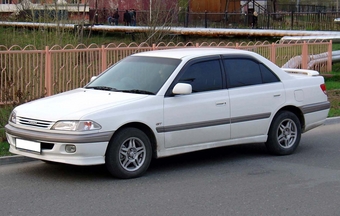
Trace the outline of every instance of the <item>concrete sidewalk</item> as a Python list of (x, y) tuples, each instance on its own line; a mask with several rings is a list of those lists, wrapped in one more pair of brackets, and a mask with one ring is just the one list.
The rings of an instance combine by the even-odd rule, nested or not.
[[(35, 159), (23, 156), (17, 155), (14, 156), (8, 156), (0, 157), (0, 166), (3, 165), (5, 165), (19, 163), (35, 161), (38, 159)], [(340, 124), (340, 117), (334, 117), (332, 118), (327, 118), (325, 122), (325, 125), (338, 124)]]

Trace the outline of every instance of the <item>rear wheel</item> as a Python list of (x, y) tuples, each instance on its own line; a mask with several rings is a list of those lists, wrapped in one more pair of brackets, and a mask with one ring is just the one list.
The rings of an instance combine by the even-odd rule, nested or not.
[(289, 111), (280, 111), (275, 117), (270, 127), (266, 144), (267, 149), (272, 153), (278, 155), (288, 155), (293, 153), (298, 146), (301, 138), (301, 124), (299, 120), (295, 114)]
[(148, 168), (150, 164), (152, 156), (152, 152), (151, 145), (150, 141), (146, 134), (140, 130), (135, 128), (126, 128), (118, 132), (114, 137), (110, 142), (106, 154), (105, 162), (108, 170), (112, 175), (118, 178), (133, 178), (138, 177), (144, 174)]

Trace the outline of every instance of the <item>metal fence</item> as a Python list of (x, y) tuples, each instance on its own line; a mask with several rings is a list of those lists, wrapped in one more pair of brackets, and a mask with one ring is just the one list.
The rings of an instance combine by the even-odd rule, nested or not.
[[(340, 16), (340, 13), (332, 12), (324, 12), (326, 13), (318, 12), (278, 12), (276, 13), (259, 13), (257, 17), (257, 24), (255, 28), (262, 29), (271, 29), (294, 30), (340, 30), (340, 22), (333, 21)], [(189, 13), (180, 19), (176, 25), (180, 26), (189, 27), (221, 28), (253, 28), (253, 14), (245, 13), (209, 13)]]
[[(97, 75), (121, 59), (134, 53), (152, 50), (166, 49), (170, 49), (182, 47), (222, 47), (249, 50), (260, 54), (280, 66), (309, 69), (315, 69), (321, 72), (327, 72), (332, 70), (332, 41), (288, 42), (278, 42), (276, 43), (263, 42), (237, 43), (195, 43), (182, 43), (176, 44), (172, 43), (166, 44), (164, 43), (149, 45), (145, 43), (140, 44), (132, 43), (128, 45), (125, 44), (100, 46), (93, 44), (89, 46), (81, 45), (75, 47), (71, 45), (63, 47), (57, 46), (47, 47), (43, 50), (38, 50), (31, 46), (27, 46), (23, 48), (16, 46), (8, 48), (0, 45), (0, 104), (13, 103), (19, 104), (24, 102), (43, 97), (48, 96), (83, 86), (90, 81), (91, 77)], [(324, 60), (311, 64), (312, 60), (322, 53), (328, 57)]]
[[(258, 15), (257, 28), (262, 29), (302, 30), (340, 30), (340, 22), (333, 21), (337, 18), (340, 18), (340, 12), (298, 12), (292, 11), (290, 12), (282, 11), (274, 13), (259, 13)], [(202, 12), (200, 13), (183, 10), (178, 12), (169, 14), (169, 11), (165, 11), (158, 16), (160, 24), (164, 23), (168, 26), (189, 27), (222, 28), (252, 28), (253, 14), (249, 13), (231, 12), (220, 13)], [(98, 10), (97, 17), (95, 15), (95, 10), (90, 10), (89, 17), (89, 22), (92, 23), (108, 24), (107, 20), (112, 12), (108, 10)], [(150, 11), (137, 11), (137, 25), (144, 26), (149, 26)], [(119, 11), (120, 16), (119, 21), (119, 25), (124, 25), (123, 16), (124, 11)], [(167, 18), (167, 22), (161, 18)]]

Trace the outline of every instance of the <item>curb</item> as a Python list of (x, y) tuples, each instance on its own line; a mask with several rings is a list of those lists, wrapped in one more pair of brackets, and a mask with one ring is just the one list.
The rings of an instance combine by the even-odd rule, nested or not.
[[(12, 156), (8, 156), (0, 157), (0, 166), (3, 165), (7, 165), (11, 164), (20, 163), (29, 162), (39, 160), (37, 159), (31, 158), (24, 156), (19, 155), (16, 155)], [(325, 125), (340, 124), (340, 117), (334, 117), (330, 118), (327, 118), (324, 124)]]
[(340, 124), (340, 117), (333, 117), (331, 118), (327, 118), (324, 124), (324, 125), (339, 124)]

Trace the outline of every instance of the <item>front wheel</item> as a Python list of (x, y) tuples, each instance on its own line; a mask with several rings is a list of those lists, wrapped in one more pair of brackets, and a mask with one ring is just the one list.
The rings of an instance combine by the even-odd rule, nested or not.
[(301, 124), (299, 120), (295, 114), (289, 111), (280, 111), (274, 118), (269, 130), (268, 135), (268, 139), (266, 143), (266, 146), (269, 151), (270, 152), (277, 155), (288, 155), (293, 153), (298, 146), (300, 141), (301, 135)]
[(151, 145), (150, 141), (146, 134), (140, 130), (135, 128), (126, 128), (117, 132), (117, 133), (110, 142), (107, 150), (105, 160), (106, 166), (108, 170), (114, 177), (121, 178), (133, 178), (138, 177), (144, 174), (148, 168), (150, 164), (152, 156), (152, 152)]

